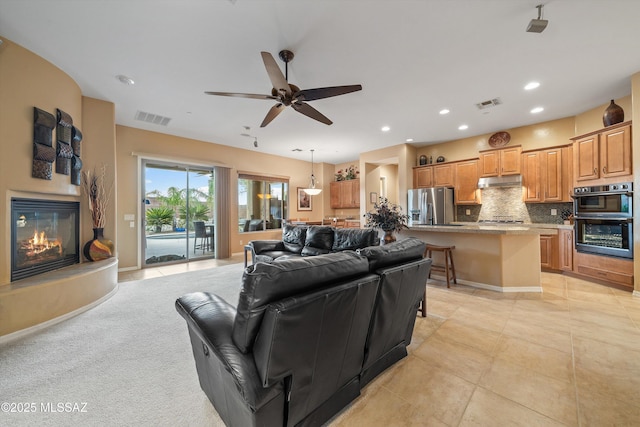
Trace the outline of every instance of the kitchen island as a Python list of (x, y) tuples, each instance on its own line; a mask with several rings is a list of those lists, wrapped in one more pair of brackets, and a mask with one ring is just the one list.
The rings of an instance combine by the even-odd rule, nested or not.
[[(529, 226), (525, 224), (511, 225), (495, 225), (457, 224), (455, 225), (416, 225), (400, 232), (400, 236), (414, 236), (430, 244), (446, 246), (455, 245), (453, 255), (458, 283), (501, 292), (542, 292), (541, 283), (540, 254), (540, 235), (557, 234), (557, 229)], [(443, 264), (439, 253), (434, 253), (434, 263)]]

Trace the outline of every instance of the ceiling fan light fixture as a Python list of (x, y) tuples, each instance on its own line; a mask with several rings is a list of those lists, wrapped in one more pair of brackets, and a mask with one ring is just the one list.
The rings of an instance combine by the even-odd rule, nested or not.
[(313, 155), (314, 149), (311, 149), (311, 165), (312, 163), (310, 182), (308, 188), (304, 188), (303, 190), (306, 194), (311, 195), (311, 196), (320, 194), (322, 190), (321, 188), (316, 188), (316, 179), (313, 170)]

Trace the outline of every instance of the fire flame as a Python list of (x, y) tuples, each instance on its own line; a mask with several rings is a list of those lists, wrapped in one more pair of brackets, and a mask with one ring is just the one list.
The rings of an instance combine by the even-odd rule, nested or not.
[(61, 243), (57, 239), (50, 242), (44, 231), (39, 232), (35, 230), (33, 238), (29, 240), (30, 246), (34, 253), (39, 253), (57, 247), (62, 254), (62, 247)]

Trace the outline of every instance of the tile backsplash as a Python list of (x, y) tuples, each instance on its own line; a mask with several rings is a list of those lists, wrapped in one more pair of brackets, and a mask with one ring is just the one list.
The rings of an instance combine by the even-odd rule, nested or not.
[[(482, 190), (482, 205), (463, 205), (457, 206), (457, 221), (466, 222), (476, 222), (482, 220), (486, 220), (505, 219), (523, 221), (525, 223), (537, 223), (562, 224), (563, 220), (561, 215), (564, 210), (572, 211), (573, 207), (572, 202), (562, 203), (524, 203), (522, 200), (522, 191), (521, 187), (505, 187), (503, 188), (487, 188)], [(553, 209), (557, 211), (557, 215), (550, 215)], [(466, 214), (468, 209), (469, 215)]]

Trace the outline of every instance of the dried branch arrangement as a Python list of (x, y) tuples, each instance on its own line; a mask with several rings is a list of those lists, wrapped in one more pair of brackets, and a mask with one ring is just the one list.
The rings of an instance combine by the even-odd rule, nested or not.
[(82, 188), (87, 197), (89, 210), (91, 214), (94, 228), (104, 228), (106, 220), (106, 210), (112, 193), (113, 183), (107, 187), (105, 183), (106, 173), (106, 166), (103, 164), (99, 170), (87, 171), (82, 171)]

